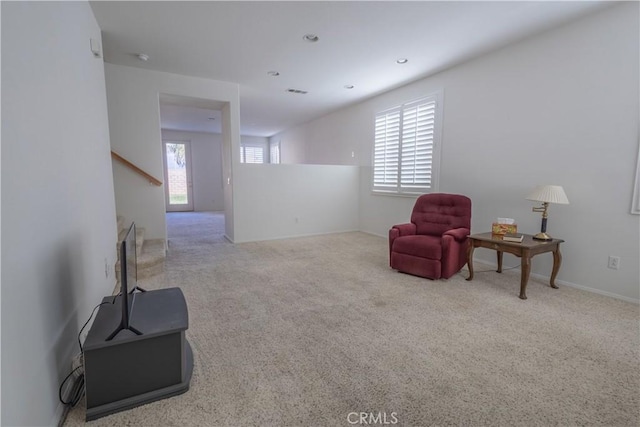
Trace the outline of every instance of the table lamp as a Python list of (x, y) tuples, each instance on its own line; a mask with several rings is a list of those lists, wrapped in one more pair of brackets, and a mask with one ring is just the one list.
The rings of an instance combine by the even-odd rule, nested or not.
[(533, 239), (545, 241), (553, 240), (546, 232), (548, 213), (548, 207), (549, 203), (564, 204), (569, 204), (568, 199), (562, 187), (555, 185), (543, 185), (535, 188), (526, 198), (528, 200), (543, 202), (543, 205), (539, 207), (533, 207), (532, 212), (542, 212), (541, 232), (533, 236)]

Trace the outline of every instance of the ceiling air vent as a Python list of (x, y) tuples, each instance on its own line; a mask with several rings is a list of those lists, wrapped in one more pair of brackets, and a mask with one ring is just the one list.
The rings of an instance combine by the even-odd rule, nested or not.
[(290, 88), (286, 90), (288, 92), (298, 94), (307, 94), (308, 92), (306, 91), (295, 89)]

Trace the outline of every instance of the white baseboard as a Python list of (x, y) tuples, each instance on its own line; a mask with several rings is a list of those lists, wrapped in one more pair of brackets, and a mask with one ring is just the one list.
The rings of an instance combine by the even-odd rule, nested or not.
[[(348, 229), (346, 230), (340, 230), (324, 232), (300, 234), (289, 235), (274, 237), (254, 239), (250, 240), (242, 241), (236, 241), (231, 243), (246, 243), (266, 241), (279, 240), (298, 238), (310, 237), (327, 235), (344, 233), (355, 232), (360, 232), (356, 229)], [(226, 239), (229, 240), (228, 236), (224, 235)]]
[[(556, 283), (566, 286), (594, 293), (613, 298), (640, 305), (640, 299), (635, 299), (610, 292), (581, 285), (564, 280), (556, 279)], [(389, 237), (368, 231), (356, 230), (347, 230), (345, 231), (341, 231), (329, 233), (310, 234), (305, 235), (281, 237), (281, 239), (300, 237), (306, 237), (325, 234), (330, 234), (344, 232), (349, 232), (358, 231), (362, 233), (372, 235), (378, 237), (385, 238)], [(497, 263), (493, 263), (477, 259), (474, 256), (474, 264), (482, 264), (497, 269)], [(543, 281), (549, 281), (551, 277), (542, 274), (531, 272), (530, 277), (532, 276)], [(503, 271), (511, 267), (503, 265)], [(224, 236), (231, 241), (226, 235)], [(267, 240), (275, 240), (273, 239), (264, 239)]]
[[(640, 304), (640, 300), (601, 290), (577, 284), (564, 280), (555, 279), (557, 284), (566, 286), (590, 292), (636, 304)], [(488, 262), (484, 260), (479, 260), (474, 257), (474, 264), (482, 264), (497, 269), (497, 263)], [(530, 276), (547, 282), (550, 280), (550, 276), (532, 272), (531, 271)], [(510, 268), (509, 266), (503, 265), (503, 270)]]
[(388, 238), (388, 235), (382, 235), (380, 234), (367, 231), (357, 230), (358, 231), (362, 233), (366, 234), (383, 238)]

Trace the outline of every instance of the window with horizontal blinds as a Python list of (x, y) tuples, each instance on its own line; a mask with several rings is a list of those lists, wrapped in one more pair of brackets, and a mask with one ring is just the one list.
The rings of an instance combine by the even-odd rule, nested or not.
[(264, 151), (263, 147), (251, 146), (241, 146), (241, 157), (240, 159), (241, 163), (252, 163), (257, 164), (264, 163)]
[(421, 193), (433, 191), (437, 172), (436, 149), (439, 142), (437, 136), (438, 100), (436, 95), (403, 104), (375, 115), (375, 135), (373, 169), (373, 191), (392, 193)]
[(270, 143), (270, 163), (275, 164), (279, 164), (280, 162), (280, 142)]
[(398, 183), (400, 135), (400, 122), (401, 112), (399, 108), (385, 112), (376, 117), (375, 130), (374, 169), (374, 188), (389, 190), (394, 190), (398, 187)]

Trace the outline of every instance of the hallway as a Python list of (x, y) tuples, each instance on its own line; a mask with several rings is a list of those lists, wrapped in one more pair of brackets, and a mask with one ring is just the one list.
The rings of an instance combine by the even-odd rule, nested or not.
[(189, 242), (189, 245), (198, 244), (209, 244), (230, 243), (224, 236), (225, 230), (225, 221), (224, 212), (169, 212), (166, 214), (167, 224), (167, 231), (169, 251), (174, 247)]

